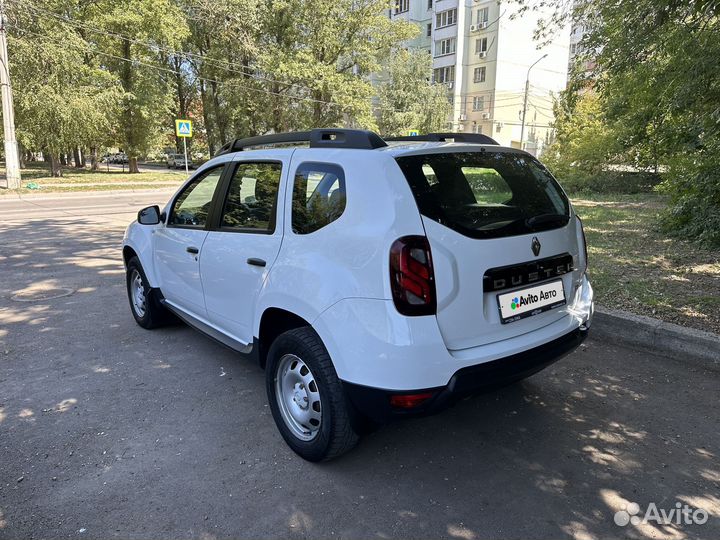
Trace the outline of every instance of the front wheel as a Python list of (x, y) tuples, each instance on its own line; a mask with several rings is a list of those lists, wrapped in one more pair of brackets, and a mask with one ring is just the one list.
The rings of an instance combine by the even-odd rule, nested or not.
[(126, 278), (127, 291), (132, 313), (138, 325), (147, 329), (152, 329), (163, 325), (169, 320), (169, 314), (158, 300), (156, 295), (156, 291), (151, 288), (148, 282), (141, 264), (137, 257), (132, 257), (127, 265)]
[(346, 402), (343, 390), (328, 353), (319, 337), (312, 328), (306, 327), (291, 330), (280, 335), (270, 347), (266, 369), (266, 389), (271, 410), (278, 429), (288, 445), (299, 455), (305, 459), (314, 462), (332, 459), (350, 450), (358, 441), (359, 437), (351, 422), (351, 412)]

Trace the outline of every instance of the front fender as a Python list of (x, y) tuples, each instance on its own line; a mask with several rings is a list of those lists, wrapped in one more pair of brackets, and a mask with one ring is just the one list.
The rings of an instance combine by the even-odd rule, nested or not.
[(142, 266), (149, 284), (151, 287), (156, 288), (160, 287), (154, 263), (152, 238), (156, 229), (163, 225), (140, 225), (135, 221), (127, 227), (123, 240), (123, 248), (128, 247), (132, 249), (140, 260)]

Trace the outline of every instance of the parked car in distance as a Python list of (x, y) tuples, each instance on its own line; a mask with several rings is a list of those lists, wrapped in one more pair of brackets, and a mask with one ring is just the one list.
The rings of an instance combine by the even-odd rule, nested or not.
[[(184, 154), (169, 154), (167, 160), (167, 168), (185, 169), (186, 160)], [(191, 160), (187, 160), (187, 165), (189, 169), (193, 167)]]
[(461, 397), (528, 377), (575, 349), (586, 338), (594, 313), (593, 291), (587, 276), (588, 257), (582, 224), (565, 193), (542, 163), (526, 152), (501, 146), (485, 135), (433, 134), (388, 143), (371, 131), (320, 129), (309, 132), (262, 136), (231, 142), (187, 180), (162, 210), (156, 205), (141, 210), (124, 235), (123, 256), (130, 309), (138, 325), (148, 329), (161, 326), (172, 314), (224, 344), (255, 359), (266, 372), (266, 390), (272, 415), (283, 438), (296, 453), (310, 461), (330, 460), (353, 447), (367, 427), (390, 419), (437, 412)]

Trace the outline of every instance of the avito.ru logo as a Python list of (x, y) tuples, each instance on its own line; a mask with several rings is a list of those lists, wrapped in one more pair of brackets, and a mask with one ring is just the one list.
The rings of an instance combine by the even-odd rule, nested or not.
[(654, 523), (663, 525), (674, 524), (678, 525), (705, 524), (709, 517), (708, 512), (703, 509), (696, 509), (678, 502), (675, 504), (675, 508), (668, 511), (664, 509), (659, 509), (655, 503), (650, 503), (645, 511), (644, 515), (640, 516), (640, 506), (634, 502), (630, 502), (621, 510), (615, 513), (614, 517), (614, 521), (616, 525), (623, 527), (629, 524), (636, 525), (648, 523)]
[(511, 310), (518, 309), (523, 306), (532, 304), (541, 300), (546, 300), (557, 297), (557, 290), (550, 290), (548, 291), (542, 291), (538, 294), (532, 294), (528, 293), (527, 295), (513, 298), (510, 306)]

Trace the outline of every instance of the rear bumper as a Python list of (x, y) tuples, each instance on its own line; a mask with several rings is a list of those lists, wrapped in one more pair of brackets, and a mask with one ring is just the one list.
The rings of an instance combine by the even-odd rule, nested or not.
[(312, 325), (323, 341), (332, 359), (339, 379), (358, 386), (410, 392), (417, 389), (438, 388), (448, 385), (453, 376), (465, 368), (513, 357), (564, 337), (581, 327), (589, 327), (592, 321), (593, 309), (593, 291), (585, 277), (566, 309), (564, 316), (542, 327), (511, 338), (503, 339), (475, 347), (450, 351), (446, 346), (435, 316), (406, 317), (399, 314), (390, 300), (355, 298), (339, 301), (313, 321)]
[[(384, 422), (397, 417), (433, 414), (452, 404), (457, 399), (476, 393), (506, 385), (525, 378), (541, 370), (575, 350), (587, 338), (588, 330), (583, 326), (552, 341), (528, 350), (499, 359), (463, 368), (454, 373), (446, 386), (411, 390), (389, 390), (342, 382), (347, 397), (355, 409), (365, 416), (377, 422)], [(432, 393), (433, 397), (413, 409), (392, 408), (390, 399), (394, 395), (420, 394), (421, 393)]]

